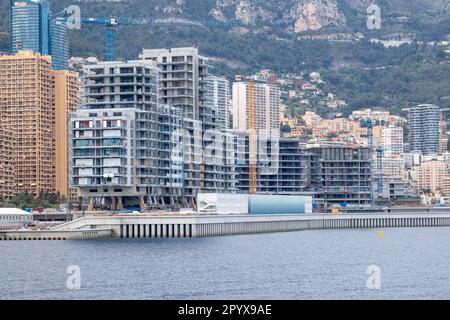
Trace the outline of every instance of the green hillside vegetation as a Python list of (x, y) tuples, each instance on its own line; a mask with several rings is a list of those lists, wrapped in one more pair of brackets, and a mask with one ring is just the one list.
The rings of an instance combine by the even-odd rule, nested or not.
[[(365, 107), (382, 107), (400, 114), (402, 108), (419, 103), (435, 103), (443, 107), (450, 107), (450, 74), (449, 57), (442, 48), (429, 46), (405, 45), (398, 48), (385, 48), (381, 45), (369, 43), (368, 39), (382, 37), (393, 32), (415, 33), (419, 39), (426, 41), (444, 40), (450, 32), (450, 7), (446, 9), (445, 0), (383, 0), (377, 1), (382, 7), (383, 26), (381, 30), (367, 31), (365, 12), (355, 10), (348, 5), (349, 0), (338, 0), (339, 7), (347, 17), (347, 28), (328, 28), (316, 33), (347, 32), (364, 32), (366, 40), (355, 42), (298, 41), (298, 34), (287, 33), (283, 22), (275, 23), (261, 33), (254, 32), (265, 24), (260, 21), (250, 28), (250, 32), (243, 35), (231, 33), (226, 25), (212, 28), (187, 27), (153, 28), (146, 26), (121, 26), (117, 28), (116, 55), (119, 59), (135, 59), (143, 48), (153, 48), (197, 45), (203, 54), (212, 57), (212, 72), (232, 78), (235, 74), (250, 74), (263, 69), (269, 69), (278, 74), (319, 71), (327, 83), (325, 90), (334, 93), (336, 97), (347, 101), (349, 105), (338, 110), (347, 113)], [(168, 13), (156, 9), (176, 3), (172, 0), (124, 0), (116, 3), (103, 1), (80, 3), (83, 17), (145, 17), (150, 18), (181, 17), (206, 22), (214, 21), (209, 12), (216, 5), (216, 0), (186, 1), (181, 14), (176, 12)], [(71, 32), (71, 54), (75, 56), (103, 56), (105, 48), (104, 28), (100, 26), (84, 26), (81, 31)], [(52, 7), (57, 11), (73, 3), (73, 0), (52, 0)], [(279, 2), (261, 0), (260, 5), (276, 13)], [(0, 27), (5, 28), (7, 17), (0, 17)], [(5, 1), (1, 1), (0, 12), (5, 15)], [(400, 24), (397, 18), (407, 16), (408, 21)], [(228, 17), (233, 12), (225, 12)]]

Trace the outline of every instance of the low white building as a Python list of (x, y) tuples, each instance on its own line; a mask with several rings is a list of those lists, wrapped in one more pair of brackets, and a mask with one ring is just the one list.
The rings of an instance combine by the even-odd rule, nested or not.
[(15, 230), (24, 227), (29, 224), (33, 222), (33, 216), (32, 214), (22, 210), (13, 208), (0, 208), (0, 230)]

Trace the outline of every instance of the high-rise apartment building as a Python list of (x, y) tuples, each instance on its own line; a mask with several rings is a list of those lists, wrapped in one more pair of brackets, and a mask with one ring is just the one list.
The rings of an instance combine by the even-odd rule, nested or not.
[(409, 110), (409, 124), (410, 148), (411, 152), (419, 152), (425, 155), (437, 155), (439, 151), (439, 107), (434, 105), (426, 104), (414, 107)]
[[(405, 162), (403, 157), (384, 157), (384, 155), (381, 159), (382, 169), (382, 173), (383, 177), (388, 178), (398, 177), (402, 177), (405, 170)], [(375, 172), (379, 173), (378, 168), (379, 161), (374, 161), (374, 172)]]
[(52, 16), (48, 0), (10, 0), (10, 52), (14, 54), (21, 50), (28, 50), (45, 55), (52, 55), (53, 67), (54, 70), (63, 70), (68, 68), (69, 50), (68, 30), (65, 19)]
[(204, 107), (204, 85), (203, 81), (207, 74), (207, 69), (206, 58), (200, 55), (197, 47), (188, 47), (184, 48), (156, 49), (144, 49), (143, 53), (139, 55), (139, 58), (148, 61), (155, 61), (159, 69), (159, 94), (158, 96), (160, 105), (171, 105), (182, 109), (184, 117), (196, 120), (211, 121), (211, 119), (205, 119), (208, 115)]
[(2, 122), (12, 133), (12, 138), (14, 142), (15, 174), (15, 193), (27, 191), (37, 196), (40, 192), (55, 192), (54, 167), (54, 134), (52, 130), (54, 122), (53, 87), (51, 60), (50, 56), (42, 56), (29, 51), (20, 51), (17, 55), (0, 57), (0, 90), (1, 94), (0, 103), (0, 114)]
[(403, 156), (404, 152), (403, 145), (404, 141), (403, 132), (403, 128), (399, 126), (390, 126), (382, 128), (381, 139), (381, 144), (383, 148), (384, 156), (389, 157), (394, 157)]
[(193, 207), (198, 191), (216, 192), (234, 189), (234, 158), (223, 151), (226, 141), (224, 135), (211, 144), (203, 133), (201, 121), (183, 117), (183, 107), (179, 106), (158, 104), (157, 98), (159, 69), (154, 61), (139, 60), (124, 62), (106, 62), (94, 65), (88, 65), (85, 69), (83, 106), (70, 121), (71, 125), (71, 151), (70, 166), (72, 187), (78, 188), (81, 197), (90, 199), (90, 207), (109, 207), (113, 209), (138, 208), (142, 209), (176, 207)]
[(434, 193), (442, 189), (443, 183), (445, 178), (449, 176), (449, 171), (448, 164), (444, 161), (437, 159), (433, 159), (431, 160), (422, 162), (422, 164), (418, 166), (414, 167), (415, 176), (416, 184), (416, 190), (418, 194), (430, 191)]
[(279, 133), (280, 125), (279, 115), (280, 103), (280, 88), (276, 85), (259, 82), (242, 81), (233, 83), (232, 97), (233, 130), (250, 130), (250, 109), (253, 103), (254, 109), (254, 128), (257, 133), (263, 133), (269, 136), (273, 134)]
[(215, 123), (220, 127), (226, 129), (231, 129), (230, 123), (231, 99), (230, 83), (226, 78), (214, 76), (208, 76), (205, 80), (205, 103), (210, 104), (214, 113)]
[(8, 129), (6, 127), (4, 123), (0, 123), (0, 199), (5, 200), (9, 200), (14, 194), (14, 154), (13, 156), (14, 146), (12, 136), (12, 132)]
[(133, 206), (140, 206), (146, 194), (152, 194), (157, 183), (157, 175), (156, 166), (158, 153), (157, 82), (157, 69), (151, 62), (137, 61), (128, 62), (107, 62), (86, 67), (84, 79), (84, 87), (83, 106), (71, 120), (71, 185), (79, 189), (81, 196), (91, 198), (93, 207), (95, 198), (108, 197), (111, 201), (112, 209), (120, 209), (124, 207), (124, 198), (132, 196)]
[(71, 73), (62, 73), (64, 76), (52, 70), (51, 56), (45, 56), (29, 51), (19, 51), (15, 56), (0, 56), (0, 119), (2, 126), (10, 132), (10, 138), (13, 148), (13, 159), (14, 175), (13, 179), (14, 193), (28, 192), (36, 196), (43, 192), (66, 194), (67, 189), (56, 184), (58, 180), (63, 183), (67, 176), (67, 169), (64, 173), (64, 158), (67, 153), (64, 140), (67, 139), (67, 132), (65, 128), (67, 111), (76, 108), (78, 92), (76, 88), (76, 75)]
[(53, 72), (54, 86), (55, 125), (55, 146), (56, 150), (55, 157), (56, 191), (62, 196), (75, 198), (76, 192), (75, 190), (69, 190), (68, 177), (69, 177), (68, 164), (69, 159), (68, 158), (69, 149), (68, 142), (69, 133), (68, 129), (69, 117), (75, 113), (78, 108), (80, 102), (79, 99), (80, 94), (79, 77), (78, 73), (69, 71), (59, 70)]

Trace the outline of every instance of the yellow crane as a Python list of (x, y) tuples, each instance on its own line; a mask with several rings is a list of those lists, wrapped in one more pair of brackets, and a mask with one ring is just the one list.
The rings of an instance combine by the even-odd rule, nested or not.
[(249, 146), (249, 194), (257, 194), (257, 138), (255, 128), (256, 128), (255, 115), (255, 84), (253, 79), (250, 79), (249, 84)]

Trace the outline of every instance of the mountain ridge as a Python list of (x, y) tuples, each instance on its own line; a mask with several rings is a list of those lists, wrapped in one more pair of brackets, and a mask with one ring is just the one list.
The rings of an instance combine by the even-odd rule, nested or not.
[[(235, 74), (251, 74), (262, 69), (269, 69), (278, 74), (320, 72), (329, 84), (332, 92), (349, 103), (347, 113), (353, 109), (375, 106), (381, 106), (399, 114), (404, 107), (419, 103), (436, 103), (444, 107), (450, 107), (450, 64), (449, 57), (442, 48), (427, 44), (446, 39), (450, 35), (450, 0), (377, 0), (381, 10), (381, 30), (371, 30), (367, 28), (367, 7), (373, 0), (240, 0), (132, 0), (110, 1), (78, 0), (50, 0), (54, 13), (72, 4), (80, 6), (83, 18), (94, 17), (129, 17), (155, 19), (180, 18), (203, 23), (211, 27), (180, 27), (118, 26), (115, 44), (118, 59), (135, 59), (143, 48), (198, 46), (202, 54), (212, 58), (212, 72), (232, 78)], [(83, 26), (81, 31), (71, 31), (71, 55), (76, 56), (104, 56), (105, 46), (105, 28), (101, 26)], [(412, 44), (388, 48), (369, 40), (394, 40), (405, 36)], [(7, 0), (0, 0), (0, 32), (7, 29)]]

